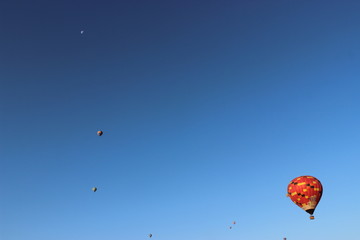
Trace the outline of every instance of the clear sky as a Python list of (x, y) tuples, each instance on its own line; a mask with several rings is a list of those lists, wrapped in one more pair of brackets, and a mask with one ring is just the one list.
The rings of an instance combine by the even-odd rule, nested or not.
[[(0, 188), (0, 240), (132, 240), (147, 239), (150, 232), (155, 240), (233, 240), (237, 239), (258, 240), (287, 238), (291, 240), (319, 240), (360, 239), (359, 221), (360, 143), (360, 2), (356, 0), (343, 1), (335, 0), (254, 0), (238, 1), (191, 0), (78, 1), (74, 0), (44, 1), (1, 0), (0, 5)], [(323, 197), (315, 212), (315, 221), (309, 221), (309, 215), (285, 197), (289, 181), (300, 175), (313, 175), (321, 181), (324, 187)], [(105, 131), (102, 137), (95, 135), (99, 129)], [(93, 186), (99, 187), (96, 193), (90, 191)], [(229, 229), (233, 220), (237, 224)]]

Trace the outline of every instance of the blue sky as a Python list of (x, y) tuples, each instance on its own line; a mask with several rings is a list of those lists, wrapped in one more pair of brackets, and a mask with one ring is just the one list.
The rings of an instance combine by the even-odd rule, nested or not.
[[(0, 6), (0, 121), (2, 129), (0, 140), (0, 238), (6, 240), (83, 240), (147, 239), (150, 232), (154, 239), (190, 240), (277, 239), (299, 240), (304, 238), (322, 240), (357, 239), (360, 233), (358, 226), (360, 210), (357, 200), (360, 196), (356, 189), (359, 182), (360, 100), (360, 28), (360, 3), (356, 1), (124, 1), (67, 1), (1, 1)], [(316, 220), (310, 221), (307, 214), (285, 197), (287, 184), (294, 178), (303, 175), (314, 175), (324, 184), (323, 197), (315, 212)], [(95, 135), (98, 130), (104, 130), (102, 138)], [(230, 231), (232, 220), (238, 223)], [(91, 190), (93, 186), (99, 187), (95, 194)]]

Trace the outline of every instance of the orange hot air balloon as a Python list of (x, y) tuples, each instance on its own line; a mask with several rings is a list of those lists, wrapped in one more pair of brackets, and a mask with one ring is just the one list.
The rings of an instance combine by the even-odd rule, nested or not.
[(103, 135), (103, 131), (98, 131), (97, 134), (98, 136), (102, 136)]
[(313, 213), (321, 198), (322, 197), (323, 189), (322, 185), (320, 181), (314, 177), (310, 176), (301, 176), (292, 180), (289, 184), (287, 188), (287, 196), (289, 196), (293, 202), (304, 210), (311, 215), (309, 219), (314, 219)]

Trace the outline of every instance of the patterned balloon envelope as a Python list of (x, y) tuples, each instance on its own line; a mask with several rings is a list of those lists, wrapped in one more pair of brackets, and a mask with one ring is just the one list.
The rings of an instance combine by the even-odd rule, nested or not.
[(323, 189), (322, 185), (320, 181), (314, 177), (310, 176), (301, 176), (292, 180), (289, 184), (287, 188), (288, 193), (287, 196), (289, 196), (293, 202), (304, 210), (311, 215), (309, 219), (314, 219), (313, 213), (321, 198), (322, 197)]

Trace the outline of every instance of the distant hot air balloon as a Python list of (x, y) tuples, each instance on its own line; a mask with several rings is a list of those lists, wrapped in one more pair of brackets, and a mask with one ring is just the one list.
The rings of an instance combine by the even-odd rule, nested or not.
[(96, 192), (97, 190), (96, 186), (95, 188), (94, 186), (92, 189), (93, 192)]
[(230, 229), (232, 229), (231, 225), (229, 228)]
[(289, 184), (287, 188), (287, 196), (289, 196), (293, 202), (304, 210), (311, 215), (309, 219), (314, 219), (313, 213), (321, 198), (322, 197), (323, 189), (322, 185), (320, 181), (314, 177), (310, 176), (301, 176), (292, 180)]
[(152, 236), (152, 234), (149, 234), (149, 238), (153, 237)]
[(98, 136), (102, 136), (103, 135), (103, 131), (98, 131), (97, 134)]
[(233, 220), (233, 224), (236, 224), (235, 220), (234, 222)]

